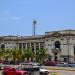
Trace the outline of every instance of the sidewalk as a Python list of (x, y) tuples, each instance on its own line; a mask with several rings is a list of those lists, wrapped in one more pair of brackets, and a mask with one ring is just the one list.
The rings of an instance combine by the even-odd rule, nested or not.
[(75, 71), (75, 68), (73, 67), (74, 68), (70, 67), (61, 67), (49, 66), (43, 66), (40, 68), (44, 68), (50, 70), (60, 70), (71, 71)]

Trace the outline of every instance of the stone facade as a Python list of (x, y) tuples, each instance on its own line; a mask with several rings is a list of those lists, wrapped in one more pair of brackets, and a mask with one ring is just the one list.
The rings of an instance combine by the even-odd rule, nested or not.
[(47, 51), (49, 54), (50, 55), (49, 60), (56, 61), (60, 61), (71, 62), (75, 62), (75, 30), (62, 30), (58, 31), (47, 32), (43, 35), (31, 36), (1, 36), (0, 39), (0, 47), (3, 49), (10, 49), (15, 48), (23, 50), (23, 49), (32, 48), (32, 50), (36, 51), (37, 47), (38, 49), (42, 48), (47, 49)]

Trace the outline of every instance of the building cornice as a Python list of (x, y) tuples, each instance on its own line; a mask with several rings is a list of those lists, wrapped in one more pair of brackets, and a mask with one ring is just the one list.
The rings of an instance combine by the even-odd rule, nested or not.
[[(45, 39), (45, 38), (56, 37), (57, 38), (57, 37), (64, 37), (64, 36), (75, 36), (75, 34), (71, 32), (70, 34), (70, 31), (75, 31), (75, 30), (61, 30), (61, 31), (46, 32), (47, 34), (44, 34), (44, 35), (36, 35), (36, 36), (11, 36), (9, 35), (9, 36), (2, 36), (0, 37), (0, 41), (4, 40), (4, 41), (11, 41), (12, 40), (12, 41), (16, 41), (16, 40), (18, 41), (19, 40), (19, 41), (22, 41), (22, 40), (39, 40), (39, 39)], [(64, 33), (61, 32), (64, 31)], [(66, 33), (65, 31), (67, 31)], [(68, 33), (67, 32), (68, 32)]]

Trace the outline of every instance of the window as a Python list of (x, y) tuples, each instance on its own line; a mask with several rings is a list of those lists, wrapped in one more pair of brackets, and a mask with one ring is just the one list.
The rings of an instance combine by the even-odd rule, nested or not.
[(44, 42), (40, 42), (40, 48), (42, 48), (43, 50), (44, 46)]
[(26, 49), (26, 43), (23, 43), (23, 49)]
[(60, 39), (63, 40), (65, 39)]
[(37, 41), (36, 46), (36, 48), (39, 49), (39, 43)]
[(10, 42), (7, 43), (10, 44)]
[(34, 43), (31, 43), (31, 47), (33, 52), (34, 52)]
[(50, 44), (48, 44), (48, 46), (53, 46)]
[(3, 43), (1, 46), (2, 51), (3, 50), (5, 49), (5, 45)]
[(50, 40), (53, 41), (55, 40)]
[(68, 60), (68, 58), (64, 58), (64, 62), (67, 62)]
[(30, 43), (27, 43), (27, 48), (30, 48)]
[(22, 49), (22, 45), (23, 44), (19, 43), (19, 49)]
[(55, 44), (55, 49), (58, 48), (60, 49), (60, 44), (61, 46), (60, 41), (56, 41)]

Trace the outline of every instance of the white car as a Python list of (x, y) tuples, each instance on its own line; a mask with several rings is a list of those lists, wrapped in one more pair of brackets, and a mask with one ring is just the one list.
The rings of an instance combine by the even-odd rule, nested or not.
[(37, 70), (38, 71), (40, 67), (40, 64), (38, 63), (32, 62), (28, 62), (30, 63), (20, 63), (21, 68), (23, 68), (25, 70), (30, 70), (28, 71), (32, 70), (34, 71)]

